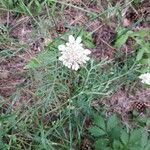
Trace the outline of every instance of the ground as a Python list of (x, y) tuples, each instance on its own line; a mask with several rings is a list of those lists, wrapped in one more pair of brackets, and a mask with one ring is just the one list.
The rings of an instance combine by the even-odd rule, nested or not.
[[(24, 12), (20, 13), (15, 12), (15, 10), (7, 9), (2, 6), (0, 10), (0, 34), (2, 35), (0, 39), (0, 54), (1, 58), (0, 63), (0, 85), (1, 107), (0, 111), (4, 113), (8, 111), (14, 111), (19, 108), (31, 106), (37, 100), (41, 99), (42, 96), (39, 96), (36, 92), (40, 82), (40, 72), (38, 78), (38, 73), (36, 74), (37, 78), (25, 67), (31, 60), (33, 58), (37, 57), (52, 41), (78, 27), (83, 27), (87, 32), (91, 33), (95, 47), (90, 49), (92, 53), (91, 57), (99, 61), (100, 61), (106, 58), (113, 61), (113, 63), (119, 61), (120, 63), (124, 62), (127, 57), (136, 52), (133, 47), (134, 39), (128, 39), (126, 43), (121, 47), (120, 52), (114, 45), (117, 34), (117, 29), (120, 24), (123, 28), (128, 28), (134, 31), (138, 31), (141, 29), (150, 29), (150, 3), (146, 0), (141, 2), (124, 4), (124, 1), (118, 0), (113, 0), (112, 2), (98, 1), (74, 0), (68, 0), (66, 1), (58, 2), (50, 8), (52, 14), (48, 14), (48, 8), (44, 6), (44, 10), (39, 15), (34, 14), (34, 9), (32, 15)], [(139, 80), (135, 81), (126, 85), (125, 83), (122, 84), (118, 83), (118, 87), (109, 95), (105, 97), (100, 97), (91, 103), (91, 107), (95, 109), (99, 108), (100, 106), (104, 106), (107, 108), (106, 115), (115, 112), (120, 115), (123, 121), (129, 123), (132, 118), (130, 114), (135, 110), (147, 116), (150, 115), (146, 110), (150, 108), (150, 90), (142, 85)], [(63, 101), (68, 96), (64, 94), (61, 98), (62, 103), (56, 101), (55, 107), (51, 106), (50, 112), (47, 117), (49, 117), (55, 121), (59, 116), (59, 108), (67, 103)], [(89, 141), (86, 137), (82, 142), (80, 149), (91, 149), (87, 146)], [(102, 15), (98, 17), (93, 16), (98, 13)], [(39, 118), (42, 117), (42, 111), (40, 111)], [(116, 8), (120, 9), (121, 16)], [(109, 12), (111, 8), (115, 8), (113, 11)], [(72, 86), (70, 82), (68, 81), (68, 86)], [(103, 68), (107, 70), (107, 65)], [(47, 118), (46, 118), (45, 124), (47, 124)], [(87, 121), (86, 125), (91, 121)]]

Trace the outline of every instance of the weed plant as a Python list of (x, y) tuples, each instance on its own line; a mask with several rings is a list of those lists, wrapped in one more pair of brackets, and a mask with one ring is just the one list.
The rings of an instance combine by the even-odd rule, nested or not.
[[(103, 113), (105, 109), (99, 105), (101, 112), (96, 112), (92, 106), (92, 102), (97, 99), (101, 102), (105, 98), (114, 93), (117, 89), (123, 85), (132, 85), (135, 80), (137, 80), (139, 69), (139, 65), (137, 65), (135, 53), (130, 55), (121, 62), (116, 61), (116, 59), (105, 59), (97, 60), (91, 57), (91, 60), (85, 65), (77, 71), (73, 71), (63, 66), (61, 62), (58, 59), (59, 55), (58, 46), (66, 41), (69, 35), (72, 34), (76, 37), (80, 35), (86, 48), (93, 49), (94, 45), (92, 38), (91, 33), (87, 32), (84, 26), (77, 27), (79, 26), (69, 27), (70, 31), (61, 35), (57, 34), (57, 38), (50, 42), (43, 49), (38, 55), (33, 57), (25, 67), (27, 82), (22, 85), (18, 86), (16, 92), (7, 99), (0, 95), (0, 149), (5, 150), (53, 150), (57, 149), (64, 150), (80, 150), (83, 138), (90, 138), (92, 143), (94, 143), (93, 147), (98, 150), (125, 150), (149, 150), (148, 132), (142, 128), (137, 130), (131, 129), (126, 130), (125, 126), (120, 123), (119, 119), (114, 115), (105, 118)], [(35, 31), (36, 35), (47, 36), (49, 27), (54, 26), (58, 10), (64, 11), (65, 7), (72, 7), (85, 13), (90, 17), (90, 21), (99, 18), (103, 19), (108, 17), (114, 9), (118, 13), (130, 4), (112, 6), (111, 5), (101, 13), (93, 12), (85, 7), (78, 6), (61, 1), (49, 0), (42, 1), (36, 0), (22, 1), (24, 0), (0, 0), (1, 7), (0, 12), (14, 13), (16, 15), (28, 15), (35, 24)], [(23, 45), (9, 36), (9, 28), (1, 24), (0, 28), (3, 32), (0, 38), (0, 44), (5, 46), (0, 53), (1, 58), (5, 59), (16, 55), (27, 46)], [(27, 90), (25, 91), (32, 96), (28, 100), (24, 102), (17, 108), (13, 108), (13, 104), (21, 97), (21, 90)], [(85, 128), (85, 120), (89, 117), (93, 118), (91, 127), (88, 129)], [(50, 20), (48, 26), (44, 24), (44, 18), (48, 18)], [(132, 138), (135, 143), (135, 147), (129, 142)], [(110, 129), (105, 131), (101, 129), (102, 126)], [(116, 140), (115, 131), (119, 134)], [(139, 148), (139, 141), (143, 143)], [(113, 129), (119, 127), (119, 131)], [(111, 129), (114, 133), (110, 133)], [(42, 15), (44, 11), (46, 14)], [(119, 41), (121, 40), (117, 37)]]

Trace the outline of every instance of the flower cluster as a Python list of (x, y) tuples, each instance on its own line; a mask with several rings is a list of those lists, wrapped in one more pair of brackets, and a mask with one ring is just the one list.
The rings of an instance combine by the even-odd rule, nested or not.
[(85, 63), (90, 59), (88, 56), (91, 52), (90, 50), (83, 48), (83, 44), (80, 42), (82, 41), (81, 37), (77, 37), (77, 39), (76, 39), (71, 35), (69, 36), (69, 40), (66, 44), (62, 45), (59, 45), (58, 48), (61, 54), (61, 56), (59, 58), (60, 62), (61, 60), (63, 64), (67, 67), (73, 70), (78, 70), (80, 67), (81, 66)]
[(150, 73), (146, 73), (139, 76), (139, 77), (142, 81), (141, 82), (145, 84), (150, 85)]

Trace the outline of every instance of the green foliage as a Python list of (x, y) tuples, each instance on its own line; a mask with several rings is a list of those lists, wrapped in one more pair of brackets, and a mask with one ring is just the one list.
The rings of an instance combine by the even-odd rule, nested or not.
[[(82, 138), (85, 134), (84, 124), (86, 119), (93, 114), (93, 109), (91, 105), (91, 102), (98, 98), (100, 100), (112, 94), (112, 92), (125, 83), (129, 83), (131, 78), (135, 79), (134, 75), (137, 69), (134, 63), (134, 58), (128, 57), (124, 62), (117, 62), (104, 59), (98, 61), (92, 59), (77, 72), (70, 70), (62, 65), (58, 58), (59, 57), (58, 46), (66, 41), (68, 36), (68, 32), (47, 45), (37, 56), (32, 58), (30, 62), (26, 66), (26, 71), (26, 79), (23, 86), (19, 86), (16, 93), (15, 93), (7, 99), (0, 96), (0, 131), (0, 149), (17, 150), (25, 149), (32, 150), (53, 150), (58, 149), (62, 150), (75, 149), (80, 149)], [(61, 19), (66, 18), (62, 15), (66, 13), (62, 9), (72, 10), (72, 4), (64, 2), (62, 5), (61, 1), (53, 0), (1, 0), (2, 10), (10, 12), (8, 15), (18, 13), (24, 16), (28, 14), (31, 18), (37, 32), (35, 34), (36, 37), (43, 37), (43, 34), (53, 30), (54, 25), (50, 15), (52, 15), (56, 24)], [(130, 137), (130, 133), (125, 130), (120, 124), (118, 118), (114, 115), (106, 119), (98, 115), (94, 115), (93, 126), (89, 129), (89, 133), (92, 135), (94, 140), (96, 139), (95, 146), (96, 149), (104, 148), (104, 150), (125, 150), (125, 145), (129, 145)], [(0, 54), (4, 59), (8, 57), (19, 55), (21, 57), (18, 51), (20, 49), (22, 51), (27, 49), (23, 45), (19, 45), (19, 42), (14, 41), (10, 38), (9, 30), (6, 37), (3, 35), (1, 43), (5, 46), (9, 44), (8, 48), (1, 51)], [(95, 48), (91, 33), (86, 31), (85, 26), (79, 31), (75, 31), (74, 26), (70, 26), (70, 33), (73, 34), (82, 36), (84, 46), (90, 49)], [(111, 11), (106, 9), (102, 14), (94, 13), (90, 10), (83, 9), (74, 4), (73, 9), (80, 10), (88, 14), (92, 14), (95, 19)], [(140, 141), (146, 150), (149, 150), (148, 139), (147, 132), (142, 135), (143, 139)], [(42, 25), (44, 20), (48, 24), (52, 24), (52, 26), (47, 26), (47, 30), (45, 30), (45, 26), (40, 26), (39, 19)], [(56, 10), (59, 10), (60, 19), (53, 15), (58, 13)], [(15, 102), (19, 102), (19, 106), (15, 106)], [(96, 108), (102, 110), (101, 105)], [(11, 47), (16, 43), (15, 48)], [(138, 131), (133, 134), (138, 135)], [(134, 137), (132, 137), (132, 142), (134, 142)], [(82, 28), (77, 26), (77, 29)]]
[[(26, 66), (27, 69), (31, 69), (40, 67), (44, 67), (45, 65), (45, 67), (49, 64), (54, 65), (54, 61), (56, 61), (58, 56), (58, 44), (59, 46), (62, 42), (61, 38), (60, 40), (57, 40), (52, 42), (47, 46), (51, 49), (49, 50), (47, 50), (39, 54), (37, 58), (33, 58)], [(91, 37), (90, 33), (83, 30), (81, 31), (80, 31), (78, 36), (81, 36), (82, 38), (83, 44), (86, 46), (84, 47), (90, 48), (94, 48), (95, 46), (93, 42), (92, 35)], [(67, 41), (68, 36), (66, 35), (62, 37), (62, 39)]]
[[(123, 66), (118, 71), (118, 64), (110, 61), (106, 59), (98, 61), (91, 59), (87, 64), (83, 66), (77, 71), (73, 71), (64, 66), (58, 59), (59, 55), (58, 46), (68, 40), (68, 35), (64, 35), (52, 42), (36, 57), (32, 58), (30, 62), (27, 64), (26, 68), (32, 72), (32, 78), (35, 80), (36, 84), (35, 96), (38, 97), (38, 101), (33, 106), (33, 110), (37, 113), (42, 109), (44, 118), (46, 113), (51, 115), (51, 106), (58, 111), (61, 115), (60, 119), (56, 120), (53, 124), (47, 127), (42, 125), (44, 131), (40, 130), (39, 132), (39, 127), (35, 129), (38, 130), (38, 134), (32, 127), (33, 132), (37, 134), (36, 141), (38, 144), (49, 148), (50, 146), (54, 147), (58, 144), (58, 148), (62, 149), (63, 147), (72, 148), (74, 137), (76, 137), (79, 139), (78, 143), (79, 145), (83, 130), (82, 126), (85, 116), (91, 115), (91, 103), (95, 98), (104, 97), (111, 94), (120, 84), (125, 79), (128, 73), (128, 76), (136, 70), (136, 67), (132, 68), (134, 63), (124, 62)], [(117, 128), (113, 128), (118, 124), (116, 116), (112, 116), (107, 123), (102, 117), (95, 115), (94, 124), (93, 128), (89, 129), (90, 133), (91, 133), (96, 137), (102, 136), (107, 136), (106, 130), (109, 130), (109, 134), (118, 139), (118, 135), (120, 132)], [(81, 32), (77, 32), (76, 36), (81, 35), (85, 43), (88, 42), (89, 46), (93, 46), (91, 36), (87, 37), (88, 33), (83, 31)], [(55, 146), (51, 145), (51, 141), (56, 144)], [(42, 135), (42, 140), (40, 139), (39, 134)], [(66, 134), (66, 129), (64, 128), (69, 128)], [(104, 141), (104, 145), (105, 144), (108, 140)], [(35, 116), (32, 113), (31, 116)], [(59, 144), (62, 142), (64, 144)]]
[(145, 114), (141, 116), (140, 114), (141, 113), (135, 110), (133, 110), (133, 121), (134, 123), (137, 122), (135, 123), (142, 127), (146, 127), (149, 128), (150, 126), (150, 119), (148, 113), (149, 115), (150, 110), (148, 109), (147, 109)]
[(84, 30), (82, 30), (79, 35), (82, 37), (83, 43), (86, 47), (91, 48), (89, 49), (95, 48), (94, 42), (92, 36), (92, 34)]
[(111, 150), (148, 150), (150, 147), (150, 141), (148, 132), (143, 128), (138, 128), (127, 130), (120, 122), (116, 115), (113, 115), (108, 118), (105, 119), (97, 114), (96, 115), (95, 117), (94, 115), (93, 124), (88, 130), (95, 139), (95, 141), (94, 145), (96, 150), (110, 149)]
[(150, 42), (145, 39), (150, 37), (148, 37), (150, 34), (150, 30), (146, 29), (142, 29), (138, 31), (134, 31), (128, 30), (124, 28), (122, 28), (118, 31), (118, 35), (116, 39), (117, 39), (115, 43), (115, 45), (117, 48), (121, 48), (122, 45), (130, 38), (135, 41), (135, 43), (132, 48), (136, 50), (137, 50), (136, 61), (143, 66), (147, 66), (144, 68), (142, 66), (142, 72), (149, 72), (150, 70)]
[(105, 119), (104, 121), (103, 117), (96, 115), (95, 115), (93, 123), (97, 126), (103, 130), (107, 129), (106, 128)]
[(52, 0), (47, 1), (47, 0), (42, 1), (40, 0), (2, 0), (1, 2), (0, 0), (0, 4), (1, 4), (3, 8), (14, 11), (15, 12), (22, 13), (26, 15), (39, 15), (42, 11), (44, 7), (45, 3), (46, 4), (50, 6), (53, 5), (54, 1), (55, 0), (50, 1)]

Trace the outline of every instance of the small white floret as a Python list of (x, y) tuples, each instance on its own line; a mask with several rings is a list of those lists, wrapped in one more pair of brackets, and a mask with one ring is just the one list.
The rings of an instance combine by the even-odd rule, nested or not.
[(150, 73), (146, 73), (139, 76), (139, 78), (140, 78), (142, 83), (149, 85), (150, 85)]
[(77, 37), (76, 39), (71, 35), (70, 34), (69, 39), (67, 43), (63, 45), (59, 45), (58, 48), (61, 54), (61, 56), (59, 58), (60, 62), (61, 60), (63, 64), (70, 69), (75, 70), (77, 71), (80, 67), (81, 66), (89, 60), (90, 60), (90, 57), (88, 56), (91, 52), (90, 50), (83, 48), (83, 46), (81, 42), (82, 41), (81, 37)]

